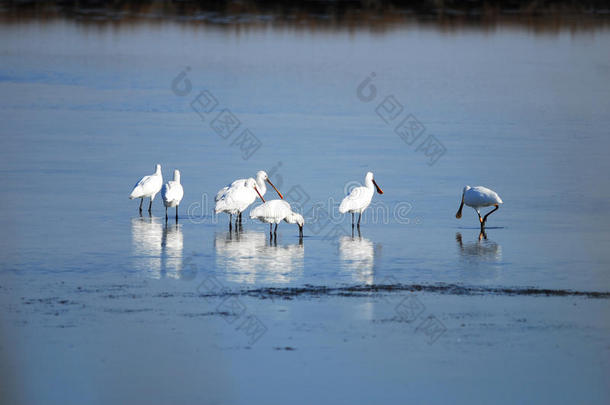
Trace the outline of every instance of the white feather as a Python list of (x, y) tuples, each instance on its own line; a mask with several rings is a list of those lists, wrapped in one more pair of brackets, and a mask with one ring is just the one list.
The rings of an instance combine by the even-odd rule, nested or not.
[(367, 172), (365, 179), (365, 185), (363, 186), (354, 188), (342, 201), (339, 207), (339, 212), (343, 214), (348, 212), (361, 214), (370, 204), (375, 190), (375, 186), (373, 182), (373, 172)]
[(464, 189), (464, 204), (473, 208), (476, 210), (483, 207), (492, 206), (498, 204), (503, 204), (502, 200), (498, 194), (492, 190), (488, 188), (480, 186), (472, 187), (466, 186)]
[(277, 224), (283, 221), (290, 223), (295, 223), (302, 227), (304, 223), (304, 218), (299, 214), (292, 211), (290, 204), (283, 200), (275, 199), (277, 200), (270, 200), (253, 208), (250, 212), (250, 218), (262, 221), (260, 222)]
[(141, 198), (150, 198), (152, 201), (162, 188), (163, 182), (161, 170), (161, 165), (157, 164), (155, 173), (149, 176), (145, 176), (136, 183), (129, 197), (130, 199)]
[(166, 207), (175, 207), (179, 205), (183, 197), (184, 193), (183, 188), (180, 182), (180, 173), (177, 169), (174, 172), (174, 180), (168, 182), (163, 186), (161, 191), (163, 202)]

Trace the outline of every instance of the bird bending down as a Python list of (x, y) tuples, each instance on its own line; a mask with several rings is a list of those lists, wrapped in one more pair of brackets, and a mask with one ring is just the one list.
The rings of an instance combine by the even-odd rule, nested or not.
[(339, 207), (339, 212), (342, 214), (349, 212), (352, 214), (352, 229), (354, 226), (354, 214), (358, 212), (359, 216), (357, 226), (360, 227), (362, 212), (370, 205), (375, 189), (379, 194), (383, 194), (383, 192), (374, 180), (374, 176), (372, 172), (368, 172), (365, 177), (365, 185), (363, 186), (354, 188), (342, 201)]
[(172, 181), (168, 181), (167, 183), (163, 185), (161, 192), (162, 197), (165, 208), (165, 216), (166, 222), (168, 218), (167, 211), (168, 207), (176, 207), (176, 221), (178, 221), (178, 207), (184, 195), (183, 188), (180, 182), (180, 170), (174, 170), (174, 177)]
[[(276, 235), (277, 239), (277, 231), (278, 225), (282, 220), (288, 223), (297, 224), (299, 228), (299, 237), (301, 238), (303, 234), (304, 219), (302, 215), (292, 211), (290, 204), (283, 200), (276, 200), (278, 199), (268, 201), (254, 208), (250, 212), (250, 218), (259, 220), (262, 222), (270, 224), (270, 235)], [(275, 230), (271, 230), (274, 223), (275, 225)]]
[[(476, 211), (480, 221), (481, 229), (483, 229), (486, 223), (488, 216), (499, 209), (499, 205), (504, 203), (498, 194), (492, 190), (481, 186), (471, 187), (467, 185), (463, 189), (462, 197), (460, 206), (456, 214), (456, 218), (460, 219), (462, 216), (462, 210), (464, 205), (471, 207)], [(496, 207), (490, 211), (482, 218), (479, 210), (483, 207), (487, 207), (490, 206)]]
[[(215, 211), (216, 214), (223, 212), (231, 215), (229, 225), (231, 227), (232, 216), (241, 214), (246, 208), (254, 202), (257, 196), (264, 200), (258, 188), (254, 179), (250, 178), (243, 182), (245, 183), (233, 185), (228, 189), (221, 199), (216, 202)], [(237, 226), (238, 218), (236, 218), (236, 228)]]
[(148, 211), (151, 214), (152, 203), (156, 195), (160, 191), (163, 184), (161, 165), (157, 163), (155, 173), (149, 176), (145, 176), (136, 183), (129, 197), (131, 199), (140, 198), (141, 200), (139, 208), (140, 215), (142, 212), (142, 204), (144, 198), (150, 198), (150, 201)]
[[(225, 210), (218, 208), (226, 205), (220, 201), (225, 200), (230, 193), (234, 193), (236, 189), (245, 186), (248, 180), (253, 180), (257, 187), (258, 192), (261, 197), (264, 196), (267, 190), (266, 182), (270, 184), (280, 197), (282, 200), (283, 197), (279, 190), (273, 184), (265, 171), (259, 171), (256, 175), (256, 179), (251, 178), (247, 179), (239, 179), (226, 186), (219, 190), (215, 198), (216, 207), (215, 212), (228, 212)], [(247, 205), (241, 211), (237, 212), (238, 218), (235, 219), (241, 221), (241, 213), (256, 199), (256, 195), (252, 191), (251, 202)], [(230, 226), (232, 219), (232, 214), (229, 213), (230, 217)]]

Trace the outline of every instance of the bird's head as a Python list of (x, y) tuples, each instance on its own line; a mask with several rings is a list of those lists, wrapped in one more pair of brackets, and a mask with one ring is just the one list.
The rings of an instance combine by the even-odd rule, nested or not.
[(300, 234), (302, 234), (302, 232), (304, 224), (304, 218), (302, 215), (295, 212), (292, 212), (284, 219), (286, 223), (297, 224), (299, 228)]
[(379, 194), (383, 194), (383, 192), (376, 182), (374, 178), (373, 172), (368, 171), (365, 177), (365, 183), (369, 188), (371, 183), (373, 184)]
[(280, 199), (283, 199), (283, 195), (281, 193), (271, 181), (268, 176), (268, 174), (264, 171), (261, 171), (257, 172), (257, 180), (259, 184), (261, 184), (266, 181), (266, 182), (270, 184), (277, 193), (279, 195)]
[(257, 180), (261, 181), (259, 182), (267, 181), (269, 177), (268, 178), (268, 174), (266, 172), (261, 170), (262, 171), (258, 171), (256, 175)]

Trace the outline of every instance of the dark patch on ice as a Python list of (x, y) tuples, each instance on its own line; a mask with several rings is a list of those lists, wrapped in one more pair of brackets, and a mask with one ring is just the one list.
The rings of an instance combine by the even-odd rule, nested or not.
[(334, 287), (306, 285), (302, 287), (288, 287), (280, 288), (272, 287), (244, 290), (233, 292), (224, 291), (216, 294), (202, 294), (201, 297), (246, 296), (267, 299), (280, 298), (289, 299), (300, 296), (318, 297), (323, 296), (341, 296), (348, 297), (368, 295), (376, 293), (407, 292), (421, 292), (454, 295), (476, 296), (483, 295), (510, 296), (553, 296), (557, 297), (570, 296), (603, 299), (610, 299), (610, 292), (584, 291), (579, 291), (563, 289), (546, 289), (531, 287), (498, 287), (464, 286), (453, 284), (436, 284), (432, 285), (418, 284), (375, 284), (371, 285), (362, 285)]
[(210, 316), (238, 316), (238, 314), (225, 311), (210, 311), (212, 312), (192, 313), (184, 313), (181, 315), (189, 318), (192, 318)]
[(274, 347), (274, 350), (278, 351), (282, 350), (287, 351), (292, 351), (296, 350), (295, 348), (288, 346), (284, 347)]
[(154, 310), (152, 309), (147, 308), (139, 309), (119, 308), (107, 308), (103, 311), (110, 313), (134, 313), (149, 312)]

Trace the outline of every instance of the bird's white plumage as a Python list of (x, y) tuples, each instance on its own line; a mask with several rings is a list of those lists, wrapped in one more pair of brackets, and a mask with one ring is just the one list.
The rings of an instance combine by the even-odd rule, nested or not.
[(155, 173), (149, 176), (145, 176), (136, 183), (129, 197), (130, 199), (141, 198), (150, 198), (152, 201), (162, 188), (163, 182), (161, 170), (161, 165), (157, 163)]
[(260, 220), (261, 222), (278, 224), (292, 212), (290, 204), (283, 200), (279, 200), (270, 200), (253, 208), (250, 212), (250, 218)]
[(235, 184), (235, 187), (231, 186), (216, 203), (215, 208), (215, 213), (217, 214), (222, 212), (233, 215), (236, 215), (246, 210), (248, 206), (254, 202), (258, 196), (255, 188), (257, 183), (251, 178), (246, 180), (243, 184)]
[(259, 171), (255, 178), (241, 179), (236, 180), (219, 190), (215, 198), (216, 205), (215, 210), (216, 213), (224, 212), (230, 214), (238, 214), (244, 211), (251, 204), (255, 201), (258, 195), (253, 187), (249, 187), (248, 183), (254, 184), (262, 197), (265, 194), (267, 189), (265, 182), (268, 178), (267, 172)]
[(250, 218), (262, 221), (260, 222), (278, 224), (283, 220), (288, 223), (298, 224), (299, 226), (303, 226), (304, 222), (304, 218), (299, 214), (292, 211), (290, 204), (283, 200), (275, 199), (277, 200), (270, 200), (262, 204), (257, 206), (250, 211)]
[(228, 185), (219, 190), (215, 198), (215, 202), (217, 202), (223, 198), (230, 189), (245, 186), (247, 180), (251, 179), (255, 180), (258, 190), (263, 197), (267, 190), (265, 182), (268, 177), (267, 173), (264, 171), (259, 171), (256, 175), (256, 179), (251, 178), (245, 179), (238, 179), (234, 181)]
[(184, 193), (183, 188), (180, 182), (180, 174), (179, 170), (174, 170), (174, 178), (172, 181), (168, 181), (162, 188), (161, 193), (163, 201), (165, 207), (175, 207), (179, 205), (183, 197)]
[(365, 185), (360, 187), (355, 187), (342, 201), (339, 207), (339, 212), (343, 214), (348, 212), (361, 214), (370, 204), (375, 190), (375, 186), (373, 182), (374, 177), (372, 172), (367, 172), (365, 179)]
[(480, 208), (489, 206), (493, 206), (497, 204), (503, 204), (503, 201), (497, 193), (490, 189), (485, 187), (479, 186), (474, 187), (466, 186), (463, 191), (464, 204), (473, 208), (478, 212)]

